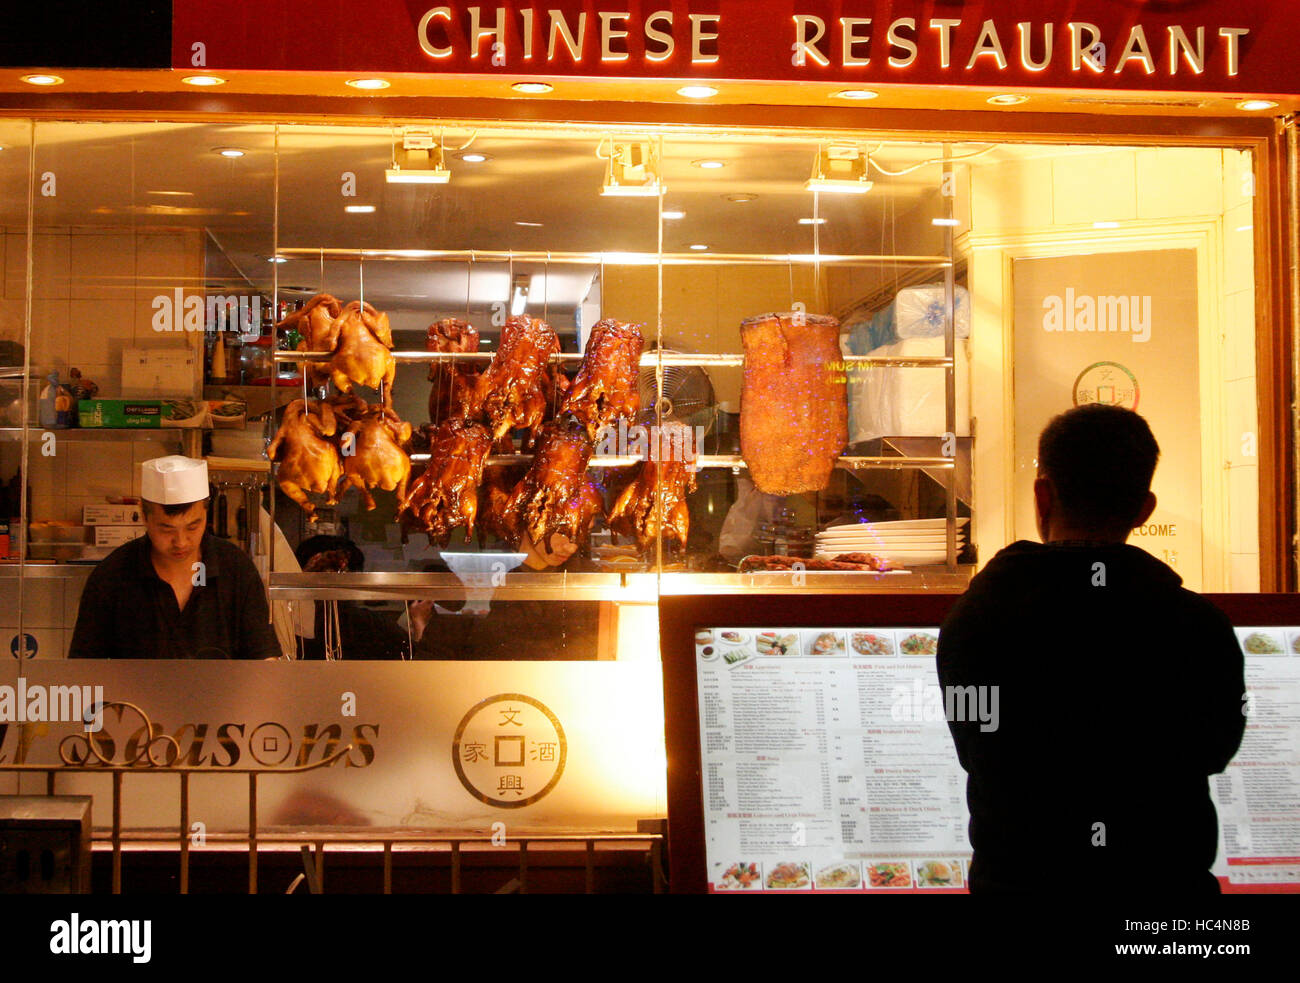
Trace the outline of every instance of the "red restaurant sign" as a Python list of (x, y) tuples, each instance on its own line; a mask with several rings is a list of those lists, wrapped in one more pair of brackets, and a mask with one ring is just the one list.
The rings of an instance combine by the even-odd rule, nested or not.
[(1300, 94), (1300, 61), (1293, 52), (1300, 5), (1294, 0), (996, 0), (779, 0), (652, 0), (453, 3), (446, 0), (371, 0), (367, 4), (297, 0), (233, 4), (220, 0), (174, 0), (172, 64), (176, 69), (310, 71), (447, 75), (769, 80), (870, 84), (943, 85), (1280, 94)]

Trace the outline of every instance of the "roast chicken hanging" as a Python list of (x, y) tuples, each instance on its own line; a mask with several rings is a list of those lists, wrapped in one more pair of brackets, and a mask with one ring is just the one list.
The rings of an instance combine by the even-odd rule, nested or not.
[(280, 488), (303, 509), (312, 523), (316, 521), (315, 508), (308, 498), (308, 493), (324, 493), (328, 505), (336, 504), (339, 483), (345, 472), (337, 447), (330, 438), (336, 434), (337, 424), (332, 407), (327, 403), (314, 401), (310, 406), (302, 399), (291, 401), (285, 409), (280, 428), (267, 450), (268, 460), (280, 462), (275, 476)]
[[(313, 297), (300, 309), (291, 314), (274, 327), (278, 335), (282, 331), (296, 330), (301, 337), (296, 347), (297, 351), (320, 351), (333, 353), (338, 342), (339, 316), (342, 312), (343, 306), (339, 300), (331, 295), (322, 293)], [(306, 362), (303, 369), (309, 389), (317, 389), (324, 386), (329, 380), (329, 362)]]
[(411, 438), (411, 424), (400, 419), (393, 410), (375, 404), (349, 419), (339, 436), (340, 452), (345, 476), (338, 491), (345, 492), (349, 486), (357, 488), (367, 511), (375, 509), (375, 501), (369, 490), (376, 488), (395, 491), (399, 503), (405, 499), (411, 467), (410, 459), (404, 448)]
[(339, 392), (351, 394), (354, 384), (382, 391), (384, 407), (392, 409), (392, 386), (395, 374), (396, 362), (391, 351), (393, 341), (388, 317), (368, 304), (354, 301), (344, 307), (336, 323), (338, 342), (329, 363), (330, 379)]

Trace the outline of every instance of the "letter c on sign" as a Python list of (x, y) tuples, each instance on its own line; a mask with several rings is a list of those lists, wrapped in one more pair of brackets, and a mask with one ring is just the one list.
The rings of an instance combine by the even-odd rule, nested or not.
[(441, 59), (451, 57), (454, 50), (450, 47), (437, 48), (433, 46), (428, 36), (428, 28), (432, 20), (439, 17), (451, 22), (452, 16), (451, 9), (447, 7), (438, 7), (429, 9), (420, 19), (417, 30), (417, 35), (421, 49), (431, 57)]

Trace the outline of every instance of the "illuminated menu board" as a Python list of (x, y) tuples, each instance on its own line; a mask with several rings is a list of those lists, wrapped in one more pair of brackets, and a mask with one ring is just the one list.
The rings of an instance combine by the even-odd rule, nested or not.
[[(965, 890), (969, 869), (965, 777), (952, 744), (935, 666), (938, 628), (921, 626), (876, 628), (698, 627), (694, 641), (699, 718), (705, 855), (708, 889), (713, 892), (887, 892)], [(1210, 788), (1220, 819), (1220, 843), (1214, 871), (1228, 890), (1293, 890), (1300, 882), (1300, 627), (1237, 627), (1246, 662), (1247, 692), (1242, 698), (1248, 726), (1240, 749), (1225, 773), (1211, 777)], [(996, 726), (997, 706), (971, 705), (966, 720), (981, 714)]]
[(965, 887), (970, 851), (966, 836), (965, 779), (948, 732), (935, 666), (937, 628), (714, 628), (698, 629), (695, 638), (708, 882), (710, 891), (881, 891), (960, 890)]
[(1221, 831), (1220, 860), (1214, 872), (1227, 880), (1229, 885), (1258, 886), (1300, 883), (1300, 627), (1236, 627), (1236, 632), (1246, 658), (1247, 695), (1242, 704), (1248, 721), (1241, 747), (1226, 771), (1210, 779), (1211, 791), (1218, 811)]

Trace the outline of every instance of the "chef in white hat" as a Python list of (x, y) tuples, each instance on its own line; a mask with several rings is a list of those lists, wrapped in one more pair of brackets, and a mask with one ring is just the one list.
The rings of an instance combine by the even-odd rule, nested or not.
[(122, 545), (98, 565), (86, 583), (69, 652), (69, 658), (279, 658), (281, 653), (270, 623), (262, 581), (250, 558), (236, 545), (206, 533), (209, 489), (206, 461), (173, 455), (144, 462), (141, 467), (141, 495), (145, 535)]

